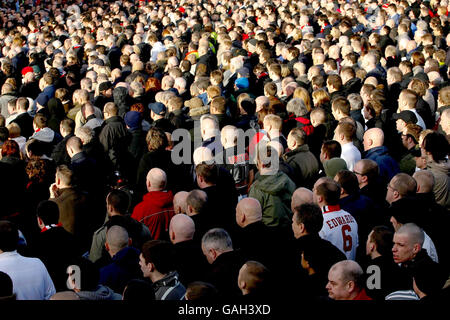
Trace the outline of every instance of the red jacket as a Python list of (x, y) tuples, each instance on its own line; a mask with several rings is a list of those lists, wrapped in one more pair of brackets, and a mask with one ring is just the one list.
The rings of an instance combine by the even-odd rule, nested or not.
[(146, 225), (149, 229), (153, 239), (156, 240), (160, 238), (164, 232), (168, 232), (169, 224), (170, 220), (174, 214), (173, 205), (173, 195), (171, 191), (151, 191), (144, 195), (143, 201), (136, 205), (132, 214), (132, 218)]

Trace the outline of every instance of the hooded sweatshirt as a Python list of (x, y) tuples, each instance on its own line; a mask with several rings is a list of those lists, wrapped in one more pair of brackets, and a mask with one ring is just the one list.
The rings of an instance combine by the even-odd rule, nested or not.
[(152, 239), (157, 240), (166, 232), (167, 232), (170, 220), (174, 214), (173, 207), (173, 195), (171, 191), (151, 191), (143, 196), (143, 201), (136, 205), (133, 211), (132, 218), (145, 224), (149, 229), (152, 236)]
[(55, 136), (55, 132), (50, 128), (49, 127), (45, 127), (35, 132), (31, 137), (31, 138), (44, 142), (48, 143), (52, 143)]
[(272, 175), (261, 175), (258, 173), (255, 181), (251, 187), (248, 196), (257, 199), (260, 203), (263, 211), (262, 218), (263, 223), (269, 226), (277, 226), (286, 227), (290, 225), (292, 214), (290, 210), (290, 203), (292, 195), (296, 188), (295, 183), (285, 174), (280, 171)]
[(155, 300), (184, 300), (184, 297), (186, 290), (182, 283), (178, 279), (179, 275), (175, 270), (166, 275), (164, 278), (153, 283), (153, 288), (155, 292)]

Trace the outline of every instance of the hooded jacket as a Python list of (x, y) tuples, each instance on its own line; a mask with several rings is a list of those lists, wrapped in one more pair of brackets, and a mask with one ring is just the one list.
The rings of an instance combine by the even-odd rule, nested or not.
[(376, 147), (366, 151), (363, 159), (369, 159), (374, 161), (378, 164), (379, 168), (380, 175), (385, 182), (389, 182), (396, 174), (400, 172), (399, 167), (397, 163), (388, 153), (388, 149), (384, 146), (379, 146), (381, 147)]
[(171, 191), (151, 191), (143, 196), (143, 201), (136, 205), (134, 209), (131, 217), (136, 220), (141, 222), (146, 225), (149, 229), (153, 239), (155, 240), (160, 239), (163, 234), (168, 231), (169, 224), (170, 220), (174, 214), (173, 207), (173, 195)]
[(114, 292), (114, 291), (107, 287), (102, 285), (99, 285), (95, 291), (81, 291), (76, 293), (80, 298), (80, 300), (122, 300), (122, 295), (119, 294)]
[(172, 271), (164, 277), (164, 278), (153, 283), (153, 287), (155, 294), (155, 300), (184, 300), (184, 296), (187, 289), (179, 282), (178, 278), (178, 274), (176, 271)]
[(268, 226), (280, 227), (289, 226), (291, 223), (291, 218), (292, 214), (290, 210), (290, 203), (292, 195), (296, 188), (295, 183), (285, 174), (279, 171), (272, 175), (261, 175), (258, 173), (256, 178), (250, 189), (248, 196), (256, 199), (260, 202), (262, 209), (262, 221)]
[(438, 162), (431, 162), (427, 164), (427, 169), (433, 173), (435, 180), (435, 184), (433, 190), (435, 196), (436, 202), (444, 207), (448, 210), (450, 209), (450, 194), (449, 190), (450, 182), (450, 160)]

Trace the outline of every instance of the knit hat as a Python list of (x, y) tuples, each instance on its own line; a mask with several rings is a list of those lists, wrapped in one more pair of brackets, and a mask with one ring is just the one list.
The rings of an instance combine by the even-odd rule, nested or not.
[(32, 67), (28, 66), (26, 67), (24, 67), (21, 72), (24, 77), (27, 73), (31, 72), (34, 72), (34, 69)]
[(235, 80), (235, 84), (238, 89), (244, 89), (249, 88), (249, 82), (248, 78), (243, 77)]
[(401, 119), (407, 123), (417, 124), (417, 118), (414, 112), (407, 110), (401, 111), (403, 112), (393, 114), (392, 118), (395, 120)]
[(333, 179), (334, 179), (335, 175), (341, 170), (348, 170), (347, 165), (345, 161), (341, 158), (332, 158), (332, 159), (325, 161), (323, 164), (324, 169), (327, 176)]
[(132, 130), (137, 129), (140, 127), (141, 121), (141, 115), (139, 112), (135, 111), (130, 111), (126, 113), (124, 117), (125, 124)]

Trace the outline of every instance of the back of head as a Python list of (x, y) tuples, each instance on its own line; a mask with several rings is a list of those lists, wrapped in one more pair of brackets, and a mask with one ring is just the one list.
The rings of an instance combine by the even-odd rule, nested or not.
[(254, 198), (248, 197), (243, 199), (238, 203), (236, 212), (240, 211), (243, 215), (244, 214), (248, 222), (251, 223), (259, 221), (261, 221), (262, 217), (262, 210), (260, 202), (256, 199)]
[(393, 232), (388, 227), (384, 226), (377, 226), (372, 229), (373, 232), (370, 234), (370, 238), (369, 241), (375, 243), (377, 252), (383, 256), (388, 257), (392, 256), (393, 238)]
[(128, 282), (123, 292), (123, 300), (130, 301), (137, 301), (146, 302), (155, 300), (155, 294), (152, 285), (147, 281), (139, 279), (133, 279)]
[(324, 201), (327, 205), (336, 205), (338, 204), (340, 199), (341, 189), (339, 185), (334, 181), (330, 179), (326, 179), (325, 181), (317, 185), (315, 188), (317, 194), (323, 197)]
[(107, 204), (111, 206), (113, 210), (123, 215), (127, 213), (129, 207), (130, 201), (130, 199), (126, 192), (118, 189), (113, 189), (108, 195), (106, 201), (107, 199)]
[(359, 192), (359, 185), (358, 180), (356, 174), (351, 171), (347, 170), (341, 170), (336, 174), (335, 178), (337, 182), (341, 187), (348, 195), (351, 195)]
[(211, 302), (216, 301), (218, 294), (217, 290), (212, 284), (204, 282), (198, 281), (194, 281), (196, 282), (191, 282), (188, 286), (186, 290), (186, 299), (191, 301), (206, 302)]
[(417, 193), (429, 193), (433, 192), (433, 189), (435, 184), (435, 180), (434, 176), (432, 172), (428, 170), (421, 170), (414, 173), (413, 176), (417, 184)]
[(295, 219), (294, 220), (296, 224), (304, 224), (305, 229), (308, 234), (318, 234), (321, 229), (323, 225), (323, 214), (321, 210), (317, 204), (310, 203), (306, 203), (294, 208), (294, 215)]
[(202, 246), (207, 249), (213, 249), (219, 252), (223, 252), (234, 249), (233, 248), (232, 240), (227, 231), (221, 228), (214, 228), (205, 233), (202, 238)]
[(9, 221), (5, 220), (1, 220), (0, 223), (0, 250), (4, 252), (10, 252), (16, 250), (18, 246), (19, 236), (19, 232), (17, 226), (13, 223)]
[(109, 249), (115, 253), (128, 246), (129, 241), (129, 237), (128, 233), (126, 229), (120, 226), (116, 225), (110, 227), (107, 231), (106, 236), (106, 243), (108, 243)]
[(434, 161), (437, 162), (445, 160), (449, 153), (449, 143), (445, 136), (438, 132), (433, 132), (425, 136), (424, 140), (422, 145), (426, 152), (430, 154)]
[(60, 179), (62, 184), (66, 186), (72, 186), (73, 181), (74, 177), (73, 172), (68, 166), (65, 165), (61, 165), (57, 167), (56, 172), (56, 176)]
[(196, 166), (195, 171), (198, 176), (203, 178), (203, 180), (207, 183), (216, 184), (217, 182), (218, 176), (218, 172), (219, 168), (214, 164), (212, 164), (200, 163), (200, 164)]
[[(241, 268), (239, 275), (239, 286), (243, 289), (250, 293), (257, 293), (268, 289), (270, 273), (268, 269), (264, 265), (259, 262), (255, 261), (247, 261)], [(242, 288), (244, 283), (245, 283), (245, 288)]]
[(331, 141), (325, 141), (322, 145), (322, 151), (326, 154), (327, 154), (329, 159), (335, 158), (339, 158), (341, 156), (342, 150), (340, 143), (334, 140), (329, 140)]
[(417, 188), (417, 184), (415, 180), (409, 175), (405, 173), (399, 173), (392, 178), (391, 181), (392, 188), (398, 192), (401, 197), (415, 196)]
[(365, 134), (364, 135), (364, 140), (368, 139), (372, 140), (372, 144), (371, 148), (373, 148), (383, 146), (384, 142), (384, 131), (379, 128), (372, 128), (368, 130), (367, 130)]
[(182, 241), (192, 240), (194, 236), (195, 230), (195, 224), (191, 217), (187, 215), (183, 214), (175, 214), (170, 221), (169, 230), (175, 234), (175, 240), (179, 242)]
[(150, 183), (150, 186), (153, 191), (158, 190), (164, 190), (166, 186), (167, 182), (167, 177), (166, 173), (162, 170), (158, 168), (153, 168), (148, 172), (147, 177), (147, 182), (148, 186)]
[(173, 249), (172, 244), (166, 241), (158, 240), (150, 240), (145, 243), (142, 247), (142, 255), (146, 263), (153, 263), (157, 271), (163, 274), (166, 274), (173, 270)]
[(57, 224), (59, 220), (59, 208), (56, 202), (47, 200), (42, 200), (38, 205), (36, 211), (37, 216), (42, 220), (45, 225)]
[(195, 189), (195, 190), (190, 191), (186, 199), (187, 206), (191, 207), (194, 212), (195, 213), (199, 214), (205, 211), (207, 202), (208, 199), (206, 194), (204, 191)]

